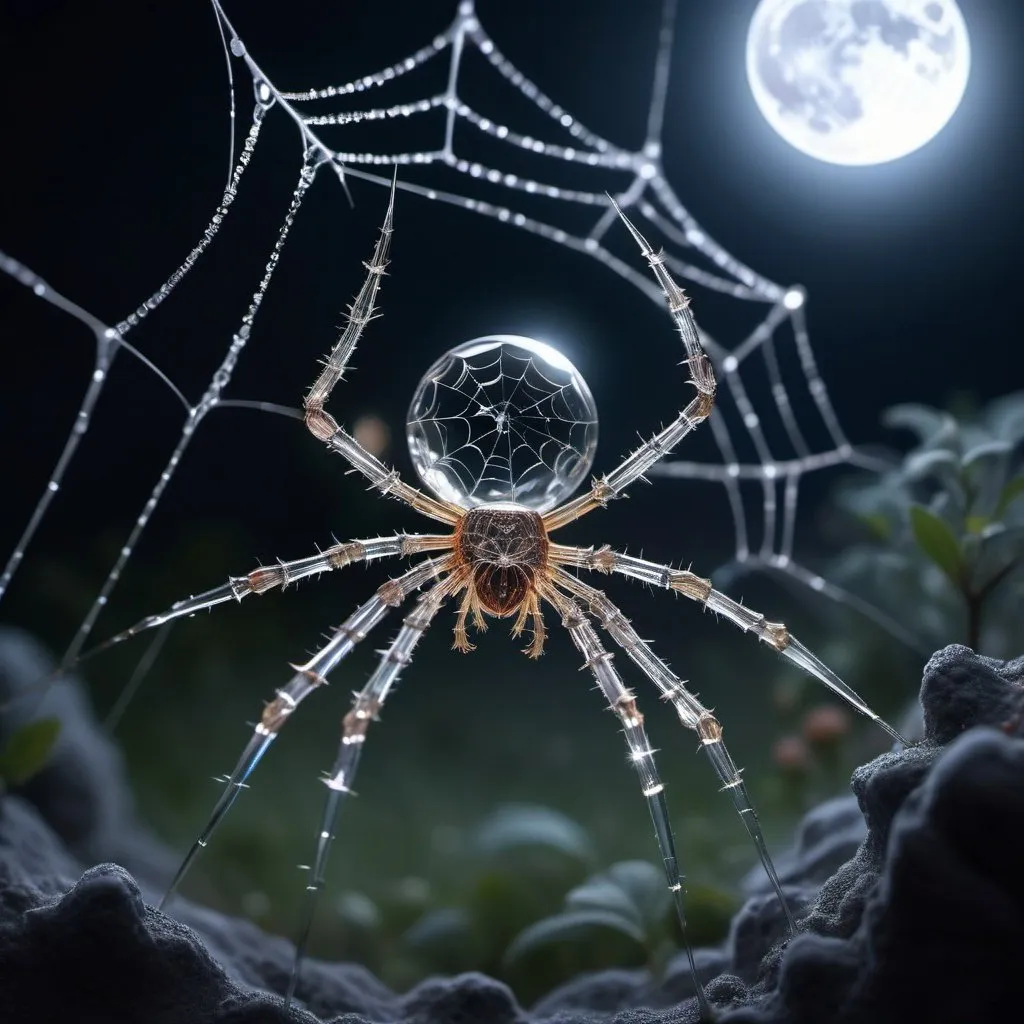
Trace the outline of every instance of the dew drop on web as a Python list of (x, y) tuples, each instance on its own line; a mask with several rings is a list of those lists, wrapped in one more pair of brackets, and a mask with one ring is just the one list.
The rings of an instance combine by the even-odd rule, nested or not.
[(511, 335), (493, 335), (469, 341), (445, 353), (424, 375), (414, 395), (407, 420), (407, 438), (414, 467), (425, 485), (439, 497), (467, 508), (489, 502), (514, 502), (538, 511), (548, 510), (572, 494), (586, 478), (596, 452), (598, 425), (596, 405), (587, 384), (570, 361), (546, 343)]
[(256, 79), (254, 82), (254, 90), (256, 102), (261, 109), (265, 111), (274, 105), (275, 101), (273, 90), (267, 81), (263, 79)]

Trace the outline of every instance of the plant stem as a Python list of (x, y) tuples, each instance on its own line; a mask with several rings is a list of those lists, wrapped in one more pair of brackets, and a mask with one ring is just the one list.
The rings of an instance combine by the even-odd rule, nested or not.
[(979, 649), (981, 634), (981, 618), (982, 608), (987, 598), (998, 586), (1020, 563), (1021, 559), (1013, 559), (984, 583), (977, 591), (965, 582), (962, 589), (967, 611), (967, 645), (977, 653), (981, 653)]

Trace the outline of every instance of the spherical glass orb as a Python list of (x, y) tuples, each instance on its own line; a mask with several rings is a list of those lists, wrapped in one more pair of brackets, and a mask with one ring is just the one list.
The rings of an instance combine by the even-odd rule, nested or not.
[(596, 406), (587, 384), (569, 360), (545, 343), (519, 336), (495, 335), (472, 340), (448, 351), (424, 375), (413, 397), (407, 420), (407, 438), (414, 465), (424, 484), (440, 498), (467, 508), (489, 502), (514, 502), (541, 512), (554, 507), (575, 491), (588, 473), (596, 451), (598, 424)]

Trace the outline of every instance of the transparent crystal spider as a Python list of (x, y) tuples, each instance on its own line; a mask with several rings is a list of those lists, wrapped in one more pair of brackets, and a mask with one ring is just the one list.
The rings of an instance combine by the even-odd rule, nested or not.
[[(145, 619), (96, 648), (93, 653), (168, 621), (362, 561), (432, 553), (382, 586), (344, 621), (266, 706), (207, 823), (177, 871), (163, 902), (167, 902), (234, 802), (260, 760), (297, 707), (388, 613), (427, 585), (344, 719), (337, 758), (324, 780), (329, 791), (318, 837), (305, 915), (286, 998), (293, 999), (343, 797), (349, 795), (367, 732), (423, 635), (447, 599), (459, 597), (453, 647), (469, 653), (467, 621), (484, 631), (487, 617), (513, 617), (512, 634), (518, 637), (529, 625), (533, 635), (524, 653), (537, 659), (545, 644), (542, 603), (553, 607), (619, 722), (654, 824), (667, 882), (685, 938), (684, 889), (662, 785), (634, 693), (625, 685), (591, 618), (673, 707), (684, 726), (695, 731), (724, 788), (729, 792), (794, 932), (796, 927), (741, 775), (724, 744), (721, 724), (638, 634), (606, 594), (570, 573), (571, 568), (621, 574), (684, 595), (757, 637), (820, 681), (902, 743), (902, 737), (783, 626), (729, 598), (698, 575), (601, 547), (582, 548), (553, 543), (550, 534), (620, 495), (710, 415), (715, 397), (715, 378), (684, 294), (649, 244), (611, 200), (658, 280), (686, 350), (686, 364), (696, 393), (675, 419), (574, 500), (566, 501), (588, 472), (596, 446), (597, 411), (585, 382), (567, 360), (548, 346), (523, 338), (495, 336), (467, 343), (446, 354), (424, 376), (409, 411), (408, 436), (415, 467), (434, 497), (412, 486), (365, 449), (324, 408), (372, 316), (392, 236), (394, 189), (364, 284), (349, 309), (346, 326), (304, 401), (306, 427), (379, 490), (452, 529), (444, 534), (408, 534), (338, 543), (316, 555), (261, 568)], [(686, 950), (701, 1012), (708, 1018), (710, 1009), (687, 941)], [(486, 445), (476, 429), (481, 421), (491, 424)]]

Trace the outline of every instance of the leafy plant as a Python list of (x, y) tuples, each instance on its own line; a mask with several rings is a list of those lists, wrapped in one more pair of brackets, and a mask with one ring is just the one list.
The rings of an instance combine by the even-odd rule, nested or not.
[(519, 933), (505, 952), (505, 962), (510, 963), (539, 948), (566, 941), (575, 941), (596, 929), (609, 928), (638, 943), (650, 956), (665, 937), (667, 917), (672, 902), (661, 872), (647, 861), (625, 861), (614, 865), (605, 872), (592, 877), (566, 894), (564, 910), (535, 922)]
[[(403, 988), (432, 973), (484, 972), (510, 983), (520, 1000), (527, 1004), (583, 970), (612, 966), (644, 966), (659, 972), (671, 954), (681, 948), (681, 937), (663, 871), (647, 861), (627, 860), (598, 871), (599, 860), (592, 838), (583, 827), (557, 810), (541, 806), (520, 804), (500, 806), (471, 832), (461, 854), (445, 866), (444, 877), (409, 880), (373, 896), (345, 892), (336, 903), (337, 923), (345, 943), (345, 956), (357, 955), (394, 987)], [(687, 885), (688, 924), (691, 941), (699, 945), (721, 941), (736, 905), (732, 897), (711, 886)]]
[(554, 912), (566, 891), (586, 877), (598, 862), (592, 839), (584, 828), (564, 814), (544, 806), (511, 803), (498, 808), (478, 825), (469, 837), (464, 854), (446, 885), (442, 882), (436, 903), (404, 934), (404, 943), (430, 970), (451, 972), (476, 969), (500, 974), (505, 950), (518, 933), (535, 921)]
[(0, 790), (24, 784), (44, 767), (49, 758), (60, 732), (60, 721), (55, 718), (49, 717), (34, 720), (23, 725), (12, 733), (0, 750)]
[(833, 568), (832, 576), (903, 621), (911, 618), (920, 624), (923, 639), (938, 645), (959, 637), (973, 649), (1005, 656), (1011, 643), (1014, 609), (1022, 595), (1024, 548), (1024, 391), (994, 401), (978, 415), (960, 417), (921, 405), (900, 405), (887, 410), (883, 421), (887, 426), (912, 432), (918, 443), (890, 473), (848, 487), (839, 498), (869, 530), (872, 542), (849, 549)]
[[(556, 947), (575, 946), (578, 959), (589, 968), (624, 962), (621, 956), (610, 956), (617, 946), (626, 946), (627, 962), (641, 962), (657, 973), (681, 944), (676, 913), (663, 870), (647, 861), (633, 860), (618, 862), (566, 893), (563, 910), (531, 924), (516, 936), (505, 952), (504, 961), (507, 966), (519, 964), (532, 957), (549, 956)], [(711, 888), (690, 886), (687, 896), (690, 941), (698, 945), (720, 939), (736, 906), (729, 897)]]

